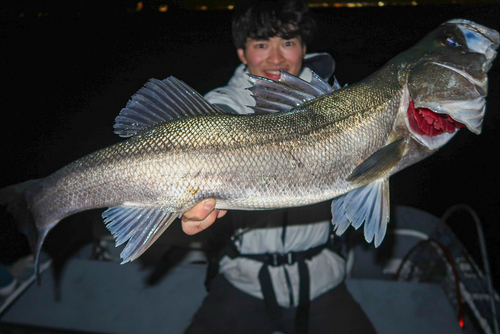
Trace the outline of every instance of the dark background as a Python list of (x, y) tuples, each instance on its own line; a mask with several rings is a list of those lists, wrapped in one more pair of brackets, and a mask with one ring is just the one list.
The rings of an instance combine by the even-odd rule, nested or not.
[[(39, 18), (33, 16), (21, 18), (13, 16), (0, 18), (0, 71), (3, 84), (0, 90), (0, 103), (2, 122), (0, 153), (1, 159), (0, 187), (45, 176), (81, 156), (119, 141), (112, 128), (114, 119), (130, 98), (150, 77), (161, 79), (172, 75), (184, 81), (202, 94), (226, 83), (239, 63), (230, 37), (230, 11), (194, 11), (172, 10), (166, 12), (116, 13), (111, 8), (78, 14), (60, 13)], [(419, 208), (440, 217), (451, 204), (466, 203), (476, 210), (483, 224), (494, 277), (500, 277), (500, 261), (497, 256), (500, 240), (497, 215), (499, 206), (498, 151), (499, 136), (496, 129), (500, 124), (500, 63), (497, 59), (490, 73), (490, 84), (487, 111), (482, 135), (478, 136), (463, 130), (437, 154), (391, 177), (391, 205), (406, 205)], [(496, 2), (464, 5), (426, 5), (407, 7), (329, 8), (312, 10), (321, 26), (315, 41), (307, 51), (328, 51), (337, 61), (336, 76), (341, 84), (357, 82), (372, 73), (397, 54), (411, 46), (444, 21), (458, 17), (472, 20), (498, 30), (500, 4)], [(61, 252), (72, 245), (76, 247), (91, 239), (87, 218), (98, 219), (102, 209), (89, 215), (81, 214), (79, 219), (68, 218), (55, 228), (47, 240), (47, 247)], [(0, 212), (0, 262), (7, 262), (26, 252), (26, 240), (14, 230), (12, 221), (2, 208)], [(466, 215), (459, 215), (449, 223), (472, 254), (477, 257), (479, 246), (473, 220)]]

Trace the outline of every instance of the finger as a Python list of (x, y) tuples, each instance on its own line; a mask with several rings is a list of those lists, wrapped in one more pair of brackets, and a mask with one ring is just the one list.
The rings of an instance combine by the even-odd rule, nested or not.
[(221, 218), (226, 215), (226, 214), (228, 210), (224, 210), (220, 209), (222, 210), (217, 210), (218, 212), (217, 218)]
[(208, 215), (214, 210), (216, 202), (214, 198), (210, 198), (202, 201), (198, 203), (192, 208), (188, 211), (183, 214), (182, 220), (185, 221), (201, 221), (207, 218)]
[(204, 230), (213, 224), (217, 218), (219, 214), (219, 210), (213, 210), (205, 219), (200, 221), (190, 220), (182, 220), (182, 228), (185, 234), (192, 235), (200, 232)]

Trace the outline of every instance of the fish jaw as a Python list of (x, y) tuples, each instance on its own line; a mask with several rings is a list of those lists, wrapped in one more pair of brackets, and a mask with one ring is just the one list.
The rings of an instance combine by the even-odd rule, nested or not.
[(483, 119), (485, 114), (488, 83), (487, 73), (496, 57), (500, 38), (498, 32), (473, 22), (461, 19), (456, 19), (445, 23), (428, 37), (427, 44), (434, 43), (433, 50), (425, 54), (417, 61), (407, 68), (406, 82), (409, 98), (405, 103), (405, 118), (406, 126), (411, 136), (417, 141), (430, 149), (437, 149), (444, 145), (457, 133), (460, 128), (466, 127), (475, 134), (481, 134)]
[(479, 24), (463, 19), (456, 19), (446, 22), (450, 24), (456, 24), (464, 34), (469, 49), (473, 52), (484, 54), (488, 61), (483, 66), (484, 71), (488, 72), (491, 67), (492, 63), (496, 57), (499, 44), (500, 44), (500, 34), (496, 31)]

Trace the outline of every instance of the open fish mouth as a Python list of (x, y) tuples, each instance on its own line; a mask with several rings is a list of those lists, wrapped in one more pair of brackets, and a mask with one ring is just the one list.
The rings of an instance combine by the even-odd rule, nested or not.
[(445, 23), (455, 24), (460, 28), (466, 40), (467, 46), (470, 51), (484, 54), (486, 61), (483, 66), (483, 71), (488, 72), (494, 59), (496, 58), (498, 47), (500, 43), (500, 37), (498, 32), (479, 24), (463, 19), (454, 19)]
[[(443, 43), (450, 51), (449, 56), (444, 53), (442, 57), (429, 58), (411, 75), (414, 82), (410, 83), (407, 101), (407, 124), (414, 138), (432, 150), (443, 145), (456, 134), (458, 130), (465, 127), (475, 134), (481, 134), (486, 105), (486, 97), (488, 89), (487, 73), (496, 57), (500, 39), (498, 32), (471, 21), (461, 19), (449, 20), (444, 25), (455, 24), (462, 36), (446, 34), (442, 37)], [(463, 51), (453, 53), (453, 49)], [(426, 82), (422, 78), (432, 79)]]
[(486, 71), (481, 71), (484, 75), (483, 78), (478, 78), (465, 70), (460, 68), (439, 62), (431, 62), (430, 65), (438, 66), (443, 68), (447, 71), (451, 71), (457, 74), (464, 79), (470, 84), (471, 89), (468, 95), (468, 99), (460, 100), (425, 101), (419, 100), (416, 107), (412, 99), (408, 108), (408, 117), (413, 130), (422, 135), (435, 136), (445, 133), (453, 133), (462, 128), (466, 127), (472, 132), (476, 134), (480, 134), (482, 130), (482, 124), (485, 113), (486, 98), (488, 87), (488, 81), (486, 75)]

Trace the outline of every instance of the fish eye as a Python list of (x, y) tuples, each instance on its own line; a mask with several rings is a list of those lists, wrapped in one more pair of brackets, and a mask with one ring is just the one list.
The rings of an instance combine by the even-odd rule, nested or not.
[(450, 47), (454, 48), (459, 46), (461, 45), (452, 38), (454, 37), (447, 37), (444, 41), (444, 45)]

